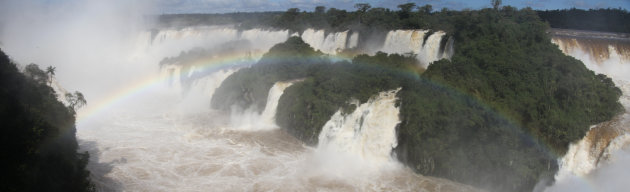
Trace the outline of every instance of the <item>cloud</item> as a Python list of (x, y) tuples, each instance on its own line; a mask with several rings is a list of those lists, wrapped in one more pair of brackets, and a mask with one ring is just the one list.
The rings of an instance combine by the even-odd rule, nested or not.
[(603, 1), (601, 1), (593, 3), (592, 1), (576, 0), (573, 0), (566, 2), (573, 7), (583, 9), (593, 9), (604, 8), (609, 7), (609, 4), (607, 2)]

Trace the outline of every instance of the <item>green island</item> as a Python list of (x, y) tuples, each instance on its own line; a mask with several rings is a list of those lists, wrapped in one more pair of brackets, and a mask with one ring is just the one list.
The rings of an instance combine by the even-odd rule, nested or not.
[[(609, 120), (624, 110), (617, 100), (622, 93), (607, 76), (591, 72), (580, 61), (565, 55), (550, 41), (548, 24), (542, 21), (535, 11), (528, 8), (518, 10), (509, 6), (475, 10), (430, 12), (426, 14), (428, 21), (439, 20), (440, 25), (421, 25), (406, 15), (410, 9), (401, 4), (401, 10), (395, 12), (402, 25), (394, 26), (431, 27), (436, 30), (443, 30), (455, 40), (455, 53), (451, 59), (436, 61), (426, 69), (418, 68), (414, 57), (393, 54), (357, 55), (350, 61), (332, 61), (295, 36), (271, 48), (256, 65), (240, 70), (226, 79), (212, 97), (212, 107), (223, 110), (231, 110), (235, 106), (263, 111), (269, 88), (277, 81), (304, 79), (286, 89), (279, 102), (276, 123), (289, 133), (310, 145), (316, 145), (318, 136), (323, 126), (338, 109), (348, 113), (354, 110), (348, 103), (352, 98), (364, 102), (379, 92), (399, 88), (403, 89), (398, 93), (401, 123), (397, 127), (398, 146), (394, 150), (399, 161), (421, 174), (445, 178), (492, 191), (531, 191), (539, 181), (551, 182), (558, 169), (557, 158), (566, 153), (569, 144), (582, 138), (591, 125)], [(352, 13), (382, 10), (369, 8)], [(295, 10), (289, 10), (286, 14), (294, 14)], [(420, 8), (415, 14), (424, 14)]]

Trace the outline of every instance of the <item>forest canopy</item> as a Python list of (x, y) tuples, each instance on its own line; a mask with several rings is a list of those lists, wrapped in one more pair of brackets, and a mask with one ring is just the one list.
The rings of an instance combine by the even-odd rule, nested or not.
[[(373, 30), (416, 29), (423, 29), (442, 30), (450, 33), (455, 31), (456, 24), (451, 16), (476, 11), (467, 9), (457, 11), (444, 8), (440, 10), (434, 10), (431, 4), (419, 5), (408, 3), (399, 5), (398, 9), (394, 10), (372, 6), (366, 3), (357, 3), (354, 11), (318, 6), (312, 11), (291, 8), (284, 12), (268, 12), (209, 14), (171, 14), (155, 16), (157, 21), (156, 28), (167, 28), (172, 27), (179, 28), (202, 25), (235, 25), (241, 29), (262, 28), (288, 29), (297, 32), (301, 32), (308, 28), (324, 29), (330, 31), (337, 31), (352, 30), (366, 32)], [(592, 9), (586, 10), (573, 8), (558, 10), (536, 10), (535, 12), (542, 21), (547, 23), (553, 28), (571, 29), (626, 33), (630, 33), (630, 12), (622, 8)], [(498, 5), (493, 5), (495, 10), (506, 12), (517, 10), (515, 7), (507, 6), (500, 7), (500, 0)], [(524, 10), (532, 10), (530, 7)]]

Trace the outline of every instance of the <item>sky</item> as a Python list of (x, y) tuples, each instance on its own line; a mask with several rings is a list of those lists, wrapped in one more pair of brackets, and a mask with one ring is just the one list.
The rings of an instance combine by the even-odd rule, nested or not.
[[(237, 12), (266, 11), (283, 11), (289, 8), (300, 8), (301, 10), (312, 11), (315, 6), (323, 6), (349, 10), (354, 10), (354, 4), (359, 3), (368, 3), (375, 7), (383, 7), (393, 9), (397, 9), (397, 5), (412, 2), (420, 5), (431, 4), (436, 11), (445, 8), (459, 10), (468, 8), (471, 9), (478, 9), (490, 7), (490, 0), (238, 0), (234, 1), (216, 0), (157, 0), (152, 2), (156, 4), (157, 12), (164, 13), (214, 13)], [(531, 7), (538, 10), (555, 9), (566, 9), (575, 7), (581, 9), (604, 8), (622, 8), (630, 11), (630, 0), (503, 0), (503, 5), (510, 5), (518, 8)]]
[[(491, 0), (104, 0), (106, 1), (123, 2), (123, 4), (134, 4), (150, 6), (151, 12), (158, 14), (189, 13), (216, 13), (239, 12), (274, 11), (284, 11), (290, 8), (298, 8), (305, 11), (313, 11), (316, 6), (324, 6), (328, 8), (334, 7), (338, 9), (355, 10), (354, 5), (358, 3), (368, 3), (374, 7), (383, 7), (391, 9), (398, 9), (396, 5), (412, 2), (420, 5), (431, 4), (434, 10), (439, 10), (446, 8), (456, 10), (467, 9), (478, 9), (490, 7)], [(630, 0), (502, 0), (502, 5), (508, 5), (520, 8), (530, 7), (537, 10), (544, 10), (577, 8), (582, 9), (607, 8), (622, 8), (630, 11)], [(43, 4), (58, 5), (76, 1), (77, 0), (30, 0), (39, 4)], [(0, 5), (5, 1), (19, 1), (17, 0), (0, 0)], [(98, 0), (83, 0), (86, 1), (100, 1)]]

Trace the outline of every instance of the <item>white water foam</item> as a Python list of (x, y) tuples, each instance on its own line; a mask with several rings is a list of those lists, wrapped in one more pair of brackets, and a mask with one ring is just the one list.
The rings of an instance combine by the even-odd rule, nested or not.
[[(395, 127), (400, 123), (399, 116), (399, 108), (395, 106), (397, 93), (400, 89), (382, 92), (369, 100), (365, 103), (361, 104), (357, 101), (350, 101), (357, 108), (349, 114), (343, 114), (341, 110), (337, 111), (323, 127), (318, 139), (319, 143), (312, 156), (309, 164), (317, 168), (306, 174), (315, 175), (326, 175), (332, 179), (358, 178), (367, 176), (370, 177), (377, 177), (383, 173), (389, 173), (393, 172), (402, 173), (410, 171), (392, 157), (392, 149), (397, 146), (397, 141)], [(356, 180), (361, 185), (369, 185), (370, 180)]]
[[(391, 160), (390, 152), (395, 142), (393, 128), (398, 123), (397, 116), (398, 109), (394, 106), (395, 92), (386, 92), (380, 94), (369, 102), (358, 106), (356, 111), (345, 119), (352, 120), (361, 117), (365, 118), (357, 137), (333, 136), (329, 128), (327, 137), (318, 148), (306, 147), (299, 141), (279, 129), (261, 129), (257, 131), (235, 129), (228, 120), (230, 115), (215, 111), (209, 111), (201, 113), (173, 113), (168, 102), (163, 102), (165, 110), (150, 110), (154, 113), (129, 113), (123, 110), (113, 116), (101, 119), (78, 131), (81, 148), (89, 151), (92, 155), (88, 166), (93, 174), (92, 178), (100, 191), (305, 191), (469, 191), (475, 189), (446, 180), (421, 176)], [(278, 92), (289, 83), (281, 82), (269, 92)], [(385, 123), (379, 122), (379, 115), (386, 115), (392, 120)], [(349, 123), (342, 123), (343, 130), (348, 130)], [(360, 143), (365, 139), (369, 139), (374, 143)], [(254, 126), (264, 124), (260, 122), (253, 122)], [(343, 146), (338, 151), (332, 146)]]
[(347, 156), (354, 157), (352, 164), (357, 165), (378, 167), (389, 163), (395, 162), (391, 155), (392, 149), (397, 146), (397, 141), (395, 128), (400, 121), (399, 116), (399, 108), (395, 106), (397, 93), (400, 89), (390, 91), (382, 92), (374, 98), (370, 99), (367, 103), (361, 104), (356, 101), (352, 102), (356, 107), (355, 111), (349, 114), (344, 115), (341, 110), (337, 111), (324, 126), (319, 136), (318, 152), (336, 154), (327, 156)]

